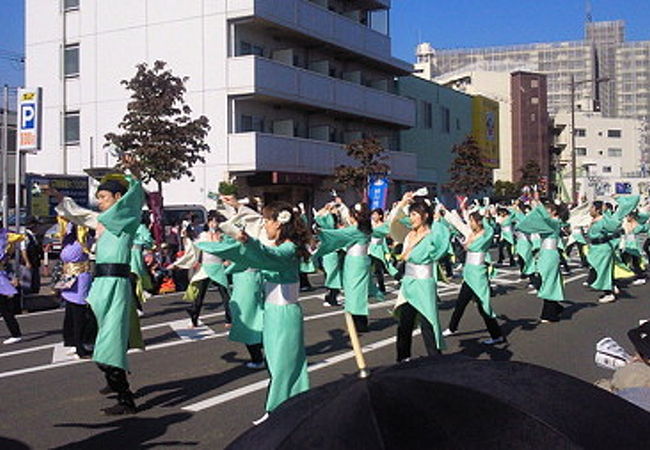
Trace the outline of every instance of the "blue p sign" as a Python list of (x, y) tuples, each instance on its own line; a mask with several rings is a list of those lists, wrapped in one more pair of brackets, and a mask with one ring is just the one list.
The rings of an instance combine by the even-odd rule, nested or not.
[(20, 111), (21, 130), (35, 130), (36, 114), (36, 107), (35, 103), (22, 103)]

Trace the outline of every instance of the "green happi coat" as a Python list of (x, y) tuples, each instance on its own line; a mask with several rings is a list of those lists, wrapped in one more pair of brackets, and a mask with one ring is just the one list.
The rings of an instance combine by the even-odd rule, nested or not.
[(371, 235), (371, 240), (369, 248), (369, 255), (380, 260), (383, 264), (386, 270), (391, 276), (395, 276), (397, 274), (397, 270), (391, 262), (388, 255), (390, 255), (390, 250), (387, 244), (386, 239), (390, 231), (388, 223), (383, 224), (373, 228)]
[[(309, 389), (309, 382), (304, 342), (303, 315), (301, 307), (298, 302), (282, 305), (275, 304), (265, 301), (264, 306), (262, 337), (270, 379), (265, 409), (270, 412), (289, 398)], [(210, 242), (201, 242), (196, 245), (203, 251), (216, 254), (224, 258), (247, 267), (261, 269), (265, 291), (277, 285), (292, 285), (297, 293), (300, 267), (300, 260), (297, 255), (295, 243), (286, 242), (278, 246), (267, 246), (250, 237), (245, 245), (235, 241), (230, 244), (229, 248), (219, 247)]]
[[(636, 208), (639, 200), (639, 196), (628, 196), (626, 197), (618, 197), (616, 200), (619, 206), (617, 210), (614, 214), (607, 212), (598, 220), (592, 223), (587, 233), (590, 243), (589, 251), (587, 255), (587, 260), (589, 264), (596, 272), (596, 278), (591, 285), (592, 288), (597, 290), (608, 291), (612, 290), (614, 265), (615, 247), (615, 243), (616, 239), (611, 238), (613, 234), (620, 229), (623, 218)], [(594, 240), (600, 241), (604, 240), (606, 242), (594, 242)]]
[[(434, 269), (432, 278), (419, 279), (408, 276), (404, 276), (401, 282), (400, 296), (418, 310), (420, 315), (430, 322), (433, 327), (437, 348), (441, 350), (446, 348), (440, 324), (437, 302), (438, 298), (437, 291), (437, 281), (436, 272)], [(441, 222), (435, 222), (430, 232), (416, 244), (407, 257), (407, 263), (437, 267), (438, 260), (446, 255), (449, 244), (450, 236), (449, 228)]]
[(150, 290), (154, 287), (148, 270), (145, 265), (142, 252), (144, 249), (153, 247), (153, 238), (147, 226), (141, 223), (137, 228), (135, 237), (134, 237), (130, 260), (131, 272), (137, 276), (137, 281), (136, 292), (142, 301), (144, 298), (143, 290)]
[[(463, 270), (463, 279), (469, 286), (477, 296), (486, 314), (494, 318), (496, 316), (492, 309), (490, 299), (490, 288), (488, 276), (488, 267), (487, 262), (479, 265), (469, 264), (465, 264)], [(468, 252), (478, 252), (487, 253), (491, 245), (494, 234), (493, 228), (483, 221), (484, 227), (484, 231), (481, 236), (474, 240), (467, 249)]]
[[(345, 311), (354, 315), (368, 315), (368, 306), (369, 288), (371, 280), (370, 273), (370, 259), (368, 255), (356, 255), (346, 254), (344, 261), (342, 275), (342, 284), (345, 296)], [(327, 230), (321, 229), (318, 235), (321, 242), (317, 254), (327, 254), (340, 249), (348, 249), (356, 245), (369, 246), (370, 237), (354, 226), (344, 228), (335, 230)]]
[[(249, 268), (240, 263), (232, 263), (225, 268), (224, 275), (232, 275), (233, 286), (229, 304), (232, 320), (232, 326), (229, 332), (229, 340), (251, 345), (262, 343), (263, 311), (264, 293), (262, 275), (260, 270)], [(234, 240), (228, 237), (220, 242), (212, 242), (210, 253), (220, 256), (217, 250), (221, 249), (226, 253), (232, 249)]]
[[(100, 363), (128, 370), (127, 351), (130, 346), (144, 348), (134, 299), (129, 279), (124, 277), (94, 277), (88, 297), (88, 301), (97, 320), (98, 332), (93, 353), (93, 360)], [(131, 251), (133, 240), (140, 222), (141, 210), (144, 198), (144, 193), (140, 181), (129, 178), (129, 190), (110, 208), (98, 216), (98, 221), (104, 228), (96, 243), (96, 263), (130, 264), (131, 259)]]
[[(331, 289), (342, 289), (342, 258), (337, 251), (335, 251), (330, 253), (322, 255), (321, 259), (325, 276), (324, 287)], [(330, 214), (315, 217), (315, 221), (320, 228), (329, 230), (331, 229), (335, 229), (335, 222), (334, 217)]]
[(648, 224), (640, 224), (635, 227), (631, 232), (623, 236), (622, 245), (622, 251), (631, 255), (641, 258), (645, 257), (644, 256), (641, 246), (638, 241), (637, 235), (643, 233), (648, 233)]
[[(226, 271), (226, 267), (223, 262), (207, 262), (203, 261), (200, 270), (193, 276), (187, 289), (182, 299), (189, 301), (193, 301), (198, 297), (200, 290), (200, 283), (207, 278), (220, 285), (229, 291), (229, 285)], [(207, 232), (202, 232), (196, 241), (192, 243), (191, 254), (188, 262), (197, 261), (200, 256), (198, 243), (205, 242), (222, 242), (226, 245), (234, 241), (229, 235), (223, 235), (220, 241), (209, 241)], [(182, 263), (179, 267), (186, 263), (181, 259)], [(179, 264), (178, 260), (175, 264)]]
[(508, 214), (505, 218), (500, 225), (501, 231), (500, 235), (500, 239), (507, 241), (510, 245), (514, 245), (513, 222), (513, 218), (511, 214)]
[[(560, 233), (562, 225), (561, 221), (551, 217), (545, 207), (538, 205), (518, 224), (520, 230), (527, 233), (538, 233), (542, 239), (541, 247), (537, 255), (536, 270), (540, 275), (542, 283), (537, 296), (542, 299), (556, 301), (565, 301), (563, 283), (560, 271), (560, 257), (558, 248), (560, 239)], [(545, 248), (544, 242), (547, 240), (555, 240), (556, 249)]]
[(530, 275), (535, 272), (535, 268), (533, 254), (533, 247), (529, 235), (518, 228), (518, 223), (525, 219), (526, 215), (518, 211), (514, 213), (515, 215), (516, 223), (515, 228), (518, 232), (515, 247), (515, 251), (521, 258), (524, 262), (522, 272), (523, 275)]

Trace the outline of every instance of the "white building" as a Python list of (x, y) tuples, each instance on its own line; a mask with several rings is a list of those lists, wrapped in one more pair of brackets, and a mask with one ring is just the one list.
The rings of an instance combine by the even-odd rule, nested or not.
[[(387, 35), (389, 0), (59, 0), (26, 0), (26, 86), (43, 86), (43, 152), (28, 159), (28, 171), (79, 174), (86, 168), (111, 165), (115, 160), (103, 147), (105, 133), (114, 131), (125, 113), (128, 94), (119, 81), (133, 77), (137, 63), (164, 60), (175, 74), (189, 77), (186, 99), (196, 115), (206, 114), (212, 127), (208, 139), (211, 149), (205, 164), (194, 168), (194, 183), (187, 179), (165, 186), (166, 203), (210, 203), (208, 193), (217, 189), (218, 181), (235, 177), (246, 193), (262, 194), (269, 201), (277, 198), (312, 203), (315, 192), (326, 192), (333, 169), (347, 160), (341, 144), (367, 136), (377, 136), (390, 150), (395, 150), (397, 132), (415, 124), (415, 102), (393, 94), (393, 77), (411, 72), (411, 66), (390, 56), (391, 38)], [(413, 154), (390, 151), (393, 179), (410, 180), (416, 172), (416, 160)]]
[[(646, 165), (642, 160), (642, 150), (645, 138), (644, 121), (630, 118), (613, 118), (603, 117), (601, 113), (576, 111), (575, 119), (576, 173), (579, 193), (589, 198), (616, 193), (617, 184), (629, 183), (634, 193), (645, 192), (649, 180)], [(570, 190), (572, 164), (571, 157), (571, 116), (569, 112), (560, 112), (554, 117), (555, 139), (555, 147), (560, 150), (558, 160), (565, 185)]]

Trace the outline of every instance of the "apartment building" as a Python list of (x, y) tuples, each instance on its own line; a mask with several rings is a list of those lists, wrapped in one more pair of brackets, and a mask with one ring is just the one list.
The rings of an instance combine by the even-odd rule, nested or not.
[(177, 75), (189, 76), (186, 99), (196, 114), (205, 114), (213, 126), (208, 138), (211, 149), (204, 164), (193, 169), (194, 182), (187, 179), (171, 183), (165, 190), (166, 203), (202, 203), (214, 207), (207, 195), (223, 180), (235, 178), (245, 194), (260, 195), (269, 201), (279, 198), (310, 204), (331, 186), (331, 174), (336, 166), (348, 162), (342, 145), (363, 137), (377, 137), (389, 151), (393, 180), (411, 180), (416, 172), (416, 156), (399, 150), (398, 131), (412, 127), (415, 121), (415, 102), (395, 94), (394, 77), (411, 73), (412, 66), (391, 56), (391, 41), (388, 33), (390, 0), (111, 0), (26, 0), (26, 85), (43, 87), (43, 152), (28, 159), (28, 171), (78, 174), (88, 168), (111, 165), (115, 160), (102, 136), (115, 130), (126, 109), (128, 94), (119, 81), (133, 76), (137, 63), (164, 60)]

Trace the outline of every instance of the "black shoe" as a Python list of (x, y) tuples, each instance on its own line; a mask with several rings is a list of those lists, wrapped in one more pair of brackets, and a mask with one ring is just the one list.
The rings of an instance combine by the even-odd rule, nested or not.
[(110, 386), (106, 385), (105, 387), (101, 388), (98, 392), (102, 395), (107, 395), (114, 394), (115, 392)]

